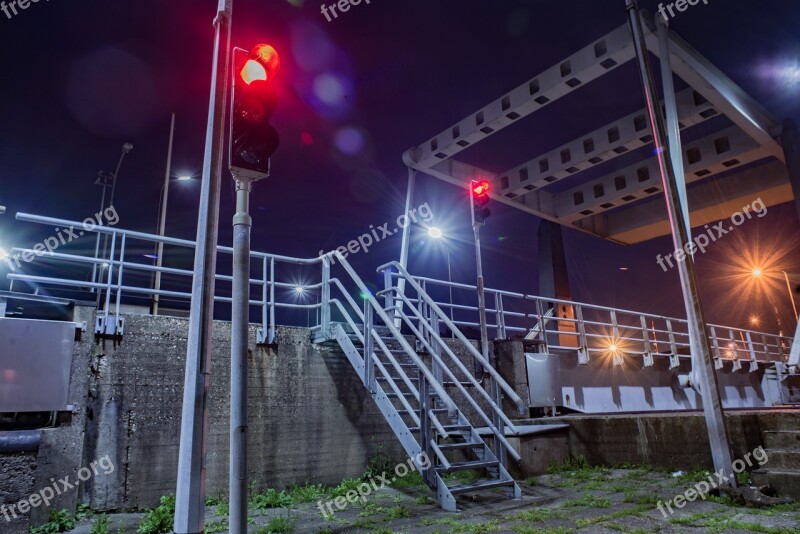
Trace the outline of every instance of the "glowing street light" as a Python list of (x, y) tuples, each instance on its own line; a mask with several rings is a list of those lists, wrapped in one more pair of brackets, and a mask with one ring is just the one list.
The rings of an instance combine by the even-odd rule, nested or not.
[(294, 290), (297, 295), (301, 295), (305, 293), (305, 288), (302, 286), (298, 286), (294, 288)]
[(178, 182), (179, 181), (184, 182), (192, 180), (193, 177), (190, 175), (181, 175), (176, 178)]
[(757, 267), (754, 267), (752, 271), (752, 275), (757, 278), (761, 277), (763, 273), (763, 271), (761, 268)]
[[(429, 237), (436, 240), (441, 240), (443, 243), (446, 251), (448, 274), (448, 283), (452, 284), (451, 258), (450, 249), (447, 239), (441, 228), (433, 226), (429, 227), (427, 232)], [(454, 315), (452, 290), (452, 286), (448, 286), (449, 294), (449, 303), (450, 307), (449, 312), (450, 319), (452, 322)]]
[(1, 248), (0, 249), (0, 262), (4, 261), (8, 259), (10, 255), (5, 249)]
[(444, 235), (441, 229), (437, 227), (430, 227), (428, 230), (428, 235), (433, 238), (436, 239), (441, 239)]

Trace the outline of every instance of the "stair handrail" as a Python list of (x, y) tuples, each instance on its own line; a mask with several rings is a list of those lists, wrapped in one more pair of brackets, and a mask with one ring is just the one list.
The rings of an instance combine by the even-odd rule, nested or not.
[[(323, 255), (323, 262), (328, 263), (330, 257), (334, 256), (345, 270), (361, 292), (363, 296), (370, 304), (375, 313), (380, 317), (395, 339), (420, 370), (439, 396), (449, 413), (454, 414), (457, 410), (455, 403), (437, 381), (430, 371), (414, 350), (405, 339), (400, 331), (394, 324), (394, 319), (389, 317), (364, 283), (346, 259), (337, 249)], [(377, 332), (373, 326), (371, 334)]]
[(394, 267), (397, 271), (397, 276), (403, 277), (406, 281), (417, 293), (422, 300), (423, 298), (439, 318), (462, 343), (474, 358), (482, 364), (485, 370), (496, 382), (501, 389), (517, 407), (521, 414), (527, 413), (528, 408), (524, 402), (511, 387), (489, 363), (483, 356), (461, 332), (438, 305), (422, 288), (417, 282), (400, 263), (396, 261), (391, 261), (377, 268), (377, 272), (381, 272)]
[[(521, 457), (511, 445), (474, 398), (458, 379), (449, 367), (444, 364), (434, 350), (430, 343), (426, 341), (422, 332), (416, 328), (408, 314), (400, 310), (400, 315), (412, 331), (420, 340), (425, 347), (453, 382), (456, 387), (486, 425), (503, 445), (515, 460), (520, 461)], [(431, 325), (427, 322), (423, 322), (424, 326), (434, 337), (434, 341), (441, 346), (456, 363), (459, 368), (479, 391), (491, 408), (499, 417), (508, 429), (515, 433), (518, 429), (503, 411), (502, 407), (497, 405), (491, 397), (480, 385), (459, 360), (453, 351), (443, 341), (438, 333), (434, 332)], [(420, 317), (419, 311), (411, 305), (407, 296), (398, 292), (398, 298), (403, 300), (410, 308), (419, 319)]]

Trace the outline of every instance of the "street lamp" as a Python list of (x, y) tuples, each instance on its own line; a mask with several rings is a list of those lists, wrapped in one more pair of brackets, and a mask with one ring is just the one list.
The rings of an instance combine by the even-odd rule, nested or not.
[[(105, 204), (106, 188), (111, 186), (111, 191), (109, 207), (113, 207), (117, 179), (124, 157), (133, 150), (133, 145), (125, 142), (122, 146), (122, 151), (115, 171), (113, 175), (102, 171), (98, 172), (95, 185), (101, 185), (103, 189), (100, 212), (105, 210)], [(98, 232), (96, 239), (95, 260), (99, 257), (100, 232)], [(92, 272), (92, 282), (97, 282), (97, 264), (94, 262)], [(104, 234), (103, 239), (103, 258), (106, 255), (108, 236)], [(98, 292), (98, 306), (100, 296)], [(93, 286), (92, 291), (96, 290)]]
[[(188, 182), (192, 180), (192, 175), (183, 175), (173, 179), (168, 177), (161, 186), (159, 206), (158, 231), (158, 236), (165, 237), (165, 228), (170, 184), (174, 182)], [(163, 263), (164, 245), (164, 241), (159, 241), (156, 247), (154, 257), (157, 269), (155, 273), (154, 288), (152, 311), (152, 315), (158, 315), (160, 296), (158, 293), (161, 287), (161, 268)]]
[[(448, 274), (448, 283), (452, 284), (451, 260), (450, 247), (446, 237), (441, 229), (437, 227), (430, 227), (428, 230), (428, 236), (436, 240), (442, 240), (446, 251)], [(449, 292), (450, 320), (453, 321), (454, 314), (453, 311), (453, 298), (452, 285), (448, 285)], [(451, 335), (454, 335), (451, 328)]]
[[(787, 272), (781, 269), (778, 269), (782, 274), (786, 284), (789, 294), (790, 302), (791, 300), (795, 321), (798, 321), (798, 311), (794, 295), (792, 291), (791, 285)], [(755, 279), (759, 279), (765, 276), (765, 271), (760, 267), (755, 267), (751, 269), (751, 274)], [(775, 310), (776, 316), (778, 323), (779, 329), (781, 329), (781, 322), (778, 313), (777, 305), (772, 301), (771, 297), (768, 297)]]

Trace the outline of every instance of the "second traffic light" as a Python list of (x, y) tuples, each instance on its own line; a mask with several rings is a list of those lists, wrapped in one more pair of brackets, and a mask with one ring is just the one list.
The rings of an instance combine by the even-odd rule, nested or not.
[(257, 180), (269, 176), (270, 158), (279, 147), (279, 136), (277, 130), (269, 123), (277, 104), (277, 95), (273, 80), (280, 66), (280, 57), (273, 47), (265, 44), (256, 45), (250, 52), (238, 48), (234, 49), (233, 62), (233, 94), (231, 108), (231, 136), (229, 150), (229, 161), (230, 169), (236, 179)]
[(472, 211), (472, 224), (484, 224), (485, 220), (491, 215), (490, 209), (486, 206), (490, 200), (489, 193), (489, 182), (485, 180), (479, 181), (471, 181), (470, 186), (470, 192)]

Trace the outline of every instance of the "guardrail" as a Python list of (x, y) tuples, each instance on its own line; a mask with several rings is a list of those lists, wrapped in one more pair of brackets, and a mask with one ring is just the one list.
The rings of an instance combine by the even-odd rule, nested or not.
[[(527, 337), (541, 345), (542, 350), (563, 349), (576, 350), (581, 364), (598, 355), (618, 364), (627, 356), (641, 355), (645, 365), (652, 365), (653, 357), (669, 357), (674, 368), (680, 359), (690, 357), (688, 323), (683, 319), (486, 288), (492, 338)], [(142, 261), (142, 250), (154, 250), (157, 243), (163, 243), (171, 264), (176, 258), (191, 259), (194, 255), (195, 242), (105, 226), (86, 231), (109, 235), (111, 246), (108, 255), (102, 258), (63, 252), (43, 252), (28, 248), (13, 248), (12, 253), (36, 255), (36, 262), (56, 263), (74, 276), (48, 276), (11, 272), (8, 279), (36, 285), (87, 289), (97, 293), (100, 315), (119, 317), (123, 296), (151, 299), (158, 295), (161, 301), (190, 302), (191, 295), (188, 289), (193, 273), (190, 267), (158, 266)], [(335, 303), (324, 307), (322, 302), (330, 302), (331, 287), (337, 287), (348, 306), (358, 308), (365, 295), (351, 295), (337, 279), (331, 278), (320, 257), (305, 259), (253, 251), (251, 258), (251, 306), (257, 309), (260, 323), (259, 343), (274, 343), (278, 310), (307, 310), (307, 324), (315, 331), (335, 320), (346, 322), (344, 314)], [(786, 363), (792, 342), (790, 337), (717, 325), (707, 325), (718, 366), (730, 359), (736, 369), (744, 363)], [(426, 295), (449, 294), (450, 289), (460, 293), (460, 303), (476, 296), (476, 286), (417, 276), (413, 278)], [(477, 307), (431, 297), (457, 328), (479, 327)], [(63, 228), (80, 228), (83, 222), (19, 213), (16, 220)], [(229, 275), (217, 274), (216, 302), (230, 303), (232, 299), (224, 286), (233, 280)], [(89, 282), (75, 266), (102, 266), (99, 282)], [(154, 289), (150, 276), (162, 272), (162, 289)], [(232, 248), (220, 246), (217, 254), (232, 255)], [(180, 254), (176, 251), (192, 250), (191, 255)], [(109, 321), (103, 328), (117, 328)]]

